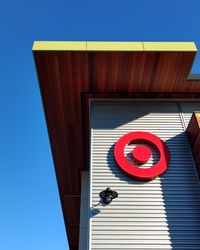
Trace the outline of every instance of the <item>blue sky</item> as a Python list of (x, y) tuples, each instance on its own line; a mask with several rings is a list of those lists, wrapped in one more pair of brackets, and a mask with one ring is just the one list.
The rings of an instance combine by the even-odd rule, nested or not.
[[(33, 59), (31, 48), (34, 40), (68, 40), (131, 41), (194, 41), (200, 50), (200, 0), (169, 0), (165, 1), (151, 0), (142, 1), (130, 0), (120, 1), (116, 0), (88, 1), (53, 1), (49, 0), (37, 1), (17, 0), (19, 1), (2, 1), (0, 11), (0, 43), (1, 47), (0, 78), (0, 174), (0, 249), (9, 250), (64, 250), (68, 249), (55, 175), (44, 116)], [(193, 69), (193, 73), (200, 73), (200, 56), (197, 56)]]

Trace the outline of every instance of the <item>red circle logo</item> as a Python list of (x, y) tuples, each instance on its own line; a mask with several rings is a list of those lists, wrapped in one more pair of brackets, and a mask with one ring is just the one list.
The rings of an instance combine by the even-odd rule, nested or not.
[[(166, 144), (158, 137), (150, 133), (146, 132), (130, 132), (119, 139), (115, 145), (114, 152), (115, 159), (119, 167), (129, 175), (141, 180), (150, 180), (160, 175), (166, 171), (170, 160), (170, 153), (168, 148)], [(124, 152), (125, 146), (138, 141), (142, 141), (151, 144), (156, 148), (158, 152), (160, 157), (158, 162), (153, 166), (149, 168), (143, 169), (145, 168), (139, 168), (138, 166), (131, 163), (125, 158)], [(150, 158), (152, 154), (151, 150), (145, 146), (136, 146), (132, 153), (133, 159), (138, 163), (143, 164), (147, 162)]]

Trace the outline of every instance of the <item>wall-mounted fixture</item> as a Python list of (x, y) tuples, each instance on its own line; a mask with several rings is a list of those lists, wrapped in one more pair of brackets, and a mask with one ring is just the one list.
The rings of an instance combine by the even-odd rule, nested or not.
[(102, 200), (105, 204), (107, 204), (111, 203), (112, 200), (118, 197), (118, 193), (115, 191), (111, 190), (111, 188), (107, 187), (109, 188), (105, 188), (107, 189), (99, 193), (99, 195)]

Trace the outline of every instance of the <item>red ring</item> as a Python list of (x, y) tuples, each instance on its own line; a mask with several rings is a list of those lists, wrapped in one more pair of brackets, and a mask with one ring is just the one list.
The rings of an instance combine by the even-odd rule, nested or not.
[[(166, 144), (158, 137), (150, 133), (146, 132), (130, 132), (119, 139), (115, 145), (114, 152), (115, 159), (119, 167), (129, 175), (141, 180), (149, 180), (153, 179), (167, 170), (168, 165), (170, 161), (170, 152)], [(157, 164), (156, 164), (150, 168), (146, 169), (138, 168), (139, 167), (127, 161), (126, 157), (124, 155), (124, 150), (126, 145), (129, 144), (133, 143), (135, 141), (139, 141), (137, 140), (150, 143), (154, 145), (158, 151), (160, 155), (160, 158)]]

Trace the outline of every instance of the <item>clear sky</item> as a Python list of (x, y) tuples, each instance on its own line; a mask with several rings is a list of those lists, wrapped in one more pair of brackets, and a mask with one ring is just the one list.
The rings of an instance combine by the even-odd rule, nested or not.
[[(169, 0), (165, 1), (159, 0), (125, 0), (77, 1), (25, 0), (11, 1), (1, 1), (0, 14), (0, 43), (1, 47), (0, 62), (0, 177), (0, 250), (68, 250), (67, 242), (52, 159), (44, 116), (32, 54), (32, 44), (34, 40), (46, 40), (129, 41), (194, 41), (200, 51), (200, 0)], [(200, 54), (193, 68), (193, 73), (200, 73)]]

